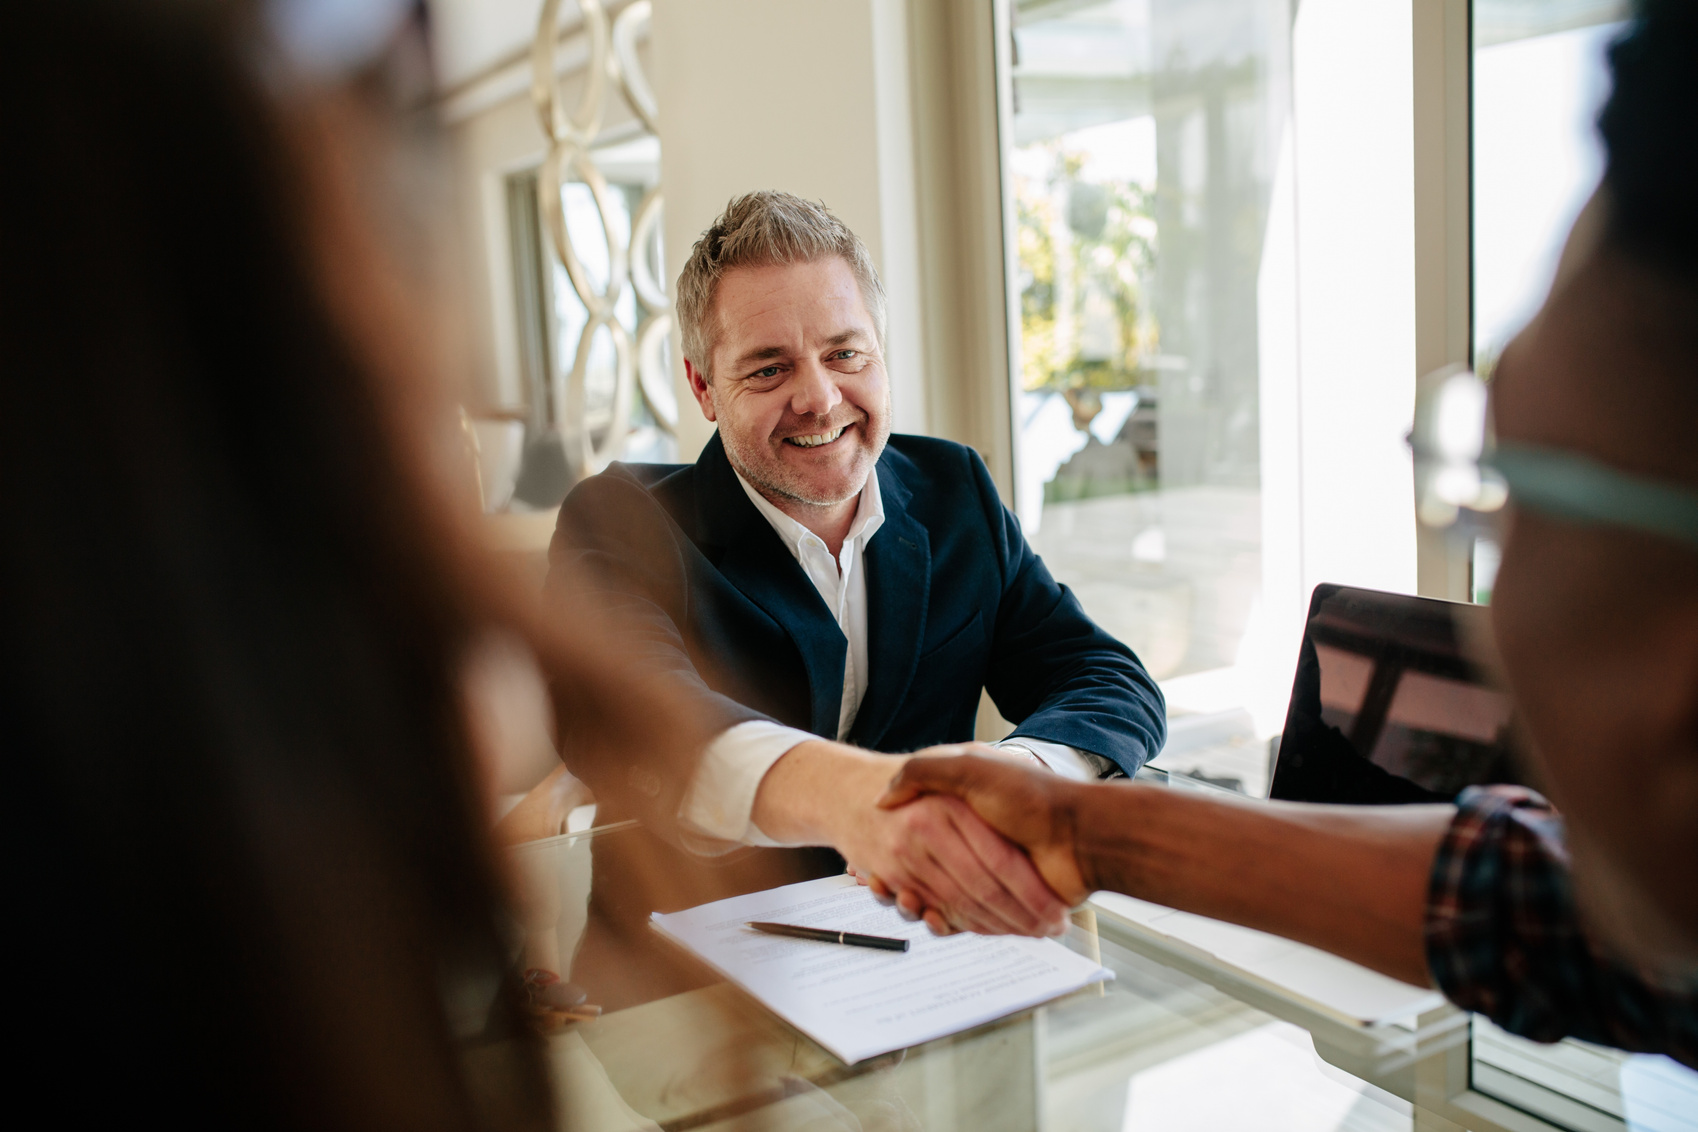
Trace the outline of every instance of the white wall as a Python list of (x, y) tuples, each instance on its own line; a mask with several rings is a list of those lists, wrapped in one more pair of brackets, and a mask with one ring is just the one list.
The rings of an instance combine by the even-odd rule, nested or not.
[(1411, 0), (1303, 0), (1293, 28), (1293, 124), (1281, 150), (1261, 282), (1261, 406), (1264, 598), (1271, 634), (1277, 641), (1295, 640), (1312, 586), (1327, 581), (1413, 594), (1417, 585), (1411, 466), (1404, 441), (1412, 417), (1416, 364), (1413, 27)]
[[(451, 89), (496, 63), (527, 49), (532, 41), (541, 5), (539, 0), (428, 0), (438, 80), (443, 89)], [(572, 27), (578, 20), (575, 5), (563, 3), (562, 23)]]
[[(654, 84), (660, 115), (667, 269), (674, 278), (689, 248), (734, 195), (757, 189), (779, 189), (824, 202), (867, 243), (889, 297), (888, 366), (892, 381), (896, 430), (926, 432), (918, 299), (919, 286), (905, 1), (895, 0), (655, 0), (651, 36)], [(692, 459), (712, 431), (687, 392), (681, 361), (674, 367), (679, 386), (681, 458)]]

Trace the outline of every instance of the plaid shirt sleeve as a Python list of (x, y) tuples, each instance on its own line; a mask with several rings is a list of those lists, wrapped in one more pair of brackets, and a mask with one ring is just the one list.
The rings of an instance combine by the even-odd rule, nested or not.
[(1698, 1068), (1698, 988), (1668, 989), (1628, 963), (1605, 952), (1580, 926), (1574, 901), (1562, 819), (1540, 795), (1520, 787), (1472, 787), (1459, 797), (1457, 813), (1439, 849), (1431, 874), (1425, 928), (1427, 961), (1440, 989), (1459, 1006), (1485, 1015), (1508, 1031), (1542, 1042), (1574, 1037), (1627, 1050), (1663, 1053)]

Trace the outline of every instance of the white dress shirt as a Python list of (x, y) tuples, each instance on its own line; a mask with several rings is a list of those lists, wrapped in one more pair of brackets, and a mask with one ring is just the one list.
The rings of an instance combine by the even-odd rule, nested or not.
[[(868, 477), (839, 556), (835, 560), (823, 540), (773, 505), (737, 473), (738, 483), (802, 567), (835, 619), (847, 642), (837, 735), (840, 741), (849, 733), (868, 685), (867, 622), (868, 603), (863, 549), (884, 523), (885, 515), (876, 472)], [(777, 846), (751, 820), (758, 785), (769, 768), (795, 745), (819, 736), (770, 721), (758, 720), (734, 725), (709, 744), (681, 805), (680, 816), (687, 827), (710, 843), (691, 838), (693, 848), (702, 853), (729, 848), (712, 842)], [(1092, 780), (1115, 769), (1108, 759), (1058, 743), (1022, 737), (995, 745), (1031, 754), (1034, 760), (1070, 778)]]

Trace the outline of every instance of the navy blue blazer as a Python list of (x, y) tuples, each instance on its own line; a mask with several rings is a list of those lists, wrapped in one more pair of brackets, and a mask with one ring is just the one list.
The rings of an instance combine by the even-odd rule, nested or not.
[[(1023, 537), (978, 455), (968, 447), (939, 439), (894, 435), (876, 466), (887, 519), (864, 549), (868, 598), (868, 685), (847, 741), (871, 750), (897, 753), (972, 738), (982, 688), (1021, 735), (1059, 742), (1107, 757), (1130, 775), (1161, 748), (1166, 733), (1163, 696), (1131, 650), (1090, 621), (1069, 589), (1057, 583)], [(847, 639), (801, 566), (744, 493), (716, 434), (693, 465), (615, 465), (575, 487), (561, 510), (551, 550), (551, 585), (591, 586), (598, 603), (624, 615), (648, 665), (720, 726), (763, 717), (828, 738), (836, 738)], [(597, 767), (575, 768), (598, 792), (625, 796), (618, 808), (669, 839), (688, 774), (642, 766), (641, 752), (622, 775)]]

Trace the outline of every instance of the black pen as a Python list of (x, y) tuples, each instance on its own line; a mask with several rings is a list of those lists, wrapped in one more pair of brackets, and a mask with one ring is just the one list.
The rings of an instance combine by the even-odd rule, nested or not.
[(747, 922), (747, 927), (765, 933), (810, 940), (886, 950), (906, 952), (909, 948), (909, 940), (900, 938), (875, 936), (857, 933), (767, 922)]

